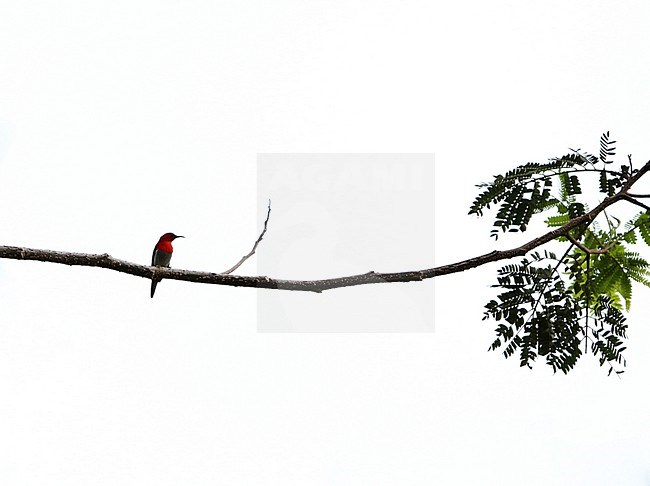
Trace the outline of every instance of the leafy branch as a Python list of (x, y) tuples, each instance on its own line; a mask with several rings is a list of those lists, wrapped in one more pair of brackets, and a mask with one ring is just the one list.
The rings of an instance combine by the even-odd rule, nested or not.
[[(506, 265), (498, 271), (497, 284), (492, 286), (502, 290), (497, 297), (486, 304), (484, 318), (497, 320), (496, 338), (489, 349), (495, 350), (503, 346), (503, 354), (507, 358), (519, 351), (520, 365), (530, 367), (541, 355), (553, 369), (568, 373), (584, 353), (590, 352), (598, 358), (600, 365), (609, 364), (609, 372), (622, 373), (625, 362), (623, 355), (627, 327), (623, 312), (630, 311), (633, 281), (650, 287), (650, 264), (628, 246), (637, 243), (637, 235), (650, 246), (650, 207), (636, 199), (646, 195), (632, 195), (628, 190), (648, 169), (648, 164), (638, 170), (633, 169), (630, 155), (626, 164), (612, 170), (615, 143), (606, 132), (601, 136), (599, 157), (573, 150), (572, 155), (550, 160), (550, 164), (526, 164), (502, 176), (495, 176), (493, 183), (480, 185), (483, 190), (470, 209), (470, 214), (481, 214), (491, 204), (499, 204), (492, 233), (496, 237), (499, 231), (525, 231), (534, 215), (545, 212), (555, 212), (543, 221), (550, 228), (560, 229), (557, 242), (569, 242), (569, 247), (561, 258), (556, 258), (554, 253), (532, 253), (532, 260), (525, 258), (518, 264)], [(577, 174), (596, 171), (599, 175), (597, 190), (606, 196), (595, 209), (588, 212), (586, 203), (579, 200), (583, 193), (582, 182)], [(646, 210), (624, 224), (625, 231), (619, 232), (622, 220), (608, 213), (607, 208), (617, 201), (626, 201)], [(607, 230), (600, 230), (597, 218), (603, 215)], [(544, 259), (556, 260), (555, 266), (541, 265)], [(542, 183), (545, 190), (540, 197), (537, 192)], [(554, 181), (559, 182), (554, 193)]]

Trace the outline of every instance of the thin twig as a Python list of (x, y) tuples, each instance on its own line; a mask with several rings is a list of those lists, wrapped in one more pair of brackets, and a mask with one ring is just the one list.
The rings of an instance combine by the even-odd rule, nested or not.
[(638, 201), (628, 194), (624, 194), (622, 197), (626, 200), (634, 204), (643, 208), (647, 211), (650, 211), (650, 206), (647, 205)]
[(229, 269), (221, 273), (222, 275), (226, 275), (230, 274), (238, 268), (249, 258), (254, 254), (258, 246), (266, 232), (271, 210), (271, 202), (269, 198), (267, 216), (264, 225), (263, 230), (258, 238), (255, 243), (252, 249), (248, 254), (241, 258), (239, 262), (235, 265)]
[(589, 255), (594, 254), (605, 254), (618, 242), (616, 241), (613, 242), (601, 249), (590, 249), (573, 237), (567, 232), (566, 236), (570, 241), (584, 252)]

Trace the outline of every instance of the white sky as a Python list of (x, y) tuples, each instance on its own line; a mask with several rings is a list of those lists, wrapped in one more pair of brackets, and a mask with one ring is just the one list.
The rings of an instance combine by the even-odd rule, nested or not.
[[(231, 265), (247, 251), (257, 235), (256, 162), (258, 152), (436, 153), (436, 264), (448, 263), (493, 249), (488, 223), (466, 216), (477, 183), (518, 163), (563, 154), (569, 146), (596, 151), (600, 132), (612, 130), (621, 154), (634, 153), (639, 164), (648, 159), (650, 61), (648, 53), (650, 6), (642, 1), (507, 2), (357, 1), (144, 1), (1, 2), (0, 8), (0, 244), (108, 254), (148, 264), (155, 239), (166, 230), (189, 236), (176, 244), (173, 267), (218, 271)], [(148, 281), (108, 271), (29, 262), (0, 261), (0, 480), (1, 484), (211, 485), (650, 484), (650, 421), (647, 386), (650, 370), (647, 289), (637, 289), (630, 320), (628, 368), (622, 379), (608, 378), (593, 359), (584, 359), (570, 376), (553, 376), (544, 365), (531, 373), (487, 350), (495, 324), (481, 322), (483, 304), (489, 299), (496, 265), (440, 279), (436, 284), (435, 334), (265, 334), (256, 332), (256, 291), (163, 281), (152, 301)], [(253, 260), (240, 269), (243, 275), (256, 272)], [(276, 210), (270, 228), (283, 218)]]

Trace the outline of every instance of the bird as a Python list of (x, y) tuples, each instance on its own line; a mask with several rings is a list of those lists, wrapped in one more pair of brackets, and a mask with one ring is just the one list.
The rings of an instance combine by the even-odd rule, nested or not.
[[(170, 262), (173, 252), (172, 241), (178, 238), (184, 238), (184, 236), (179, 236), (172, 233), (165, 233), (160, 238), (157, 244), (155, 245), (152, 256), (152, 261), (151, 266), (165, 267), (169, 267)], [(162, 280), (157, 278), (153, 275), (151, 287), (151, 298), (153, 298), (157, 284)]]

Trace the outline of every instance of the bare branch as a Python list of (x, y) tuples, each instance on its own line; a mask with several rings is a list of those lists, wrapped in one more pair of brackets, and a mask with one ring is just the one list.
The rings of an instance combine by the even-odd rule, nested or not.
[(628, 194), (623, 194), (623, 199), (643, 208), (647, 211), (650, 211), (650, 206), (647, 205), (638, 201)]
[(230, 274), (235, 270), (241, 266), (244, 262), (254, 254), (258, 246), (266, 232), (271, 210), (271, 202), (269, 198), (267, 216), (264, 225), (263, 230), (258, 238), (255, 243), (251, 251), (246, 255), (235, 265), (226, 271), (222, 272), (223, 275)]
[(515, 248), (501, 251), (495, 251), (455, 263), (427, 269), (392, 273), (380, 273), (372, 271), (364, 274), (320, 280), (284, 280), (261, 276), (242, 276), (145, 266), (116, 259), (107, 254), (92, 254), (74, 253), (7, 246), (0, 246), (0, 258), (41, 261), (69, 265), (77, 265), (104, 268), (144, 278), (151, 279), (155, 270), (156, 278), (179, 280), (200, 283), (257, 288), (320, 292), (330, 289), (378, 283), (421, 281), (427, 279), (460, 272), (490, 263), (525, 255), (530, 251), (559, 237), (566, 236), (568, 231), (584, 224), (590, 224), (603, 210), (626, 197), (631, 186), (650, 170), (650, 161), (626, 182), (619, 192), (606, 198), (592, 210), (585, 214), (571, 220), (566, 224)]

